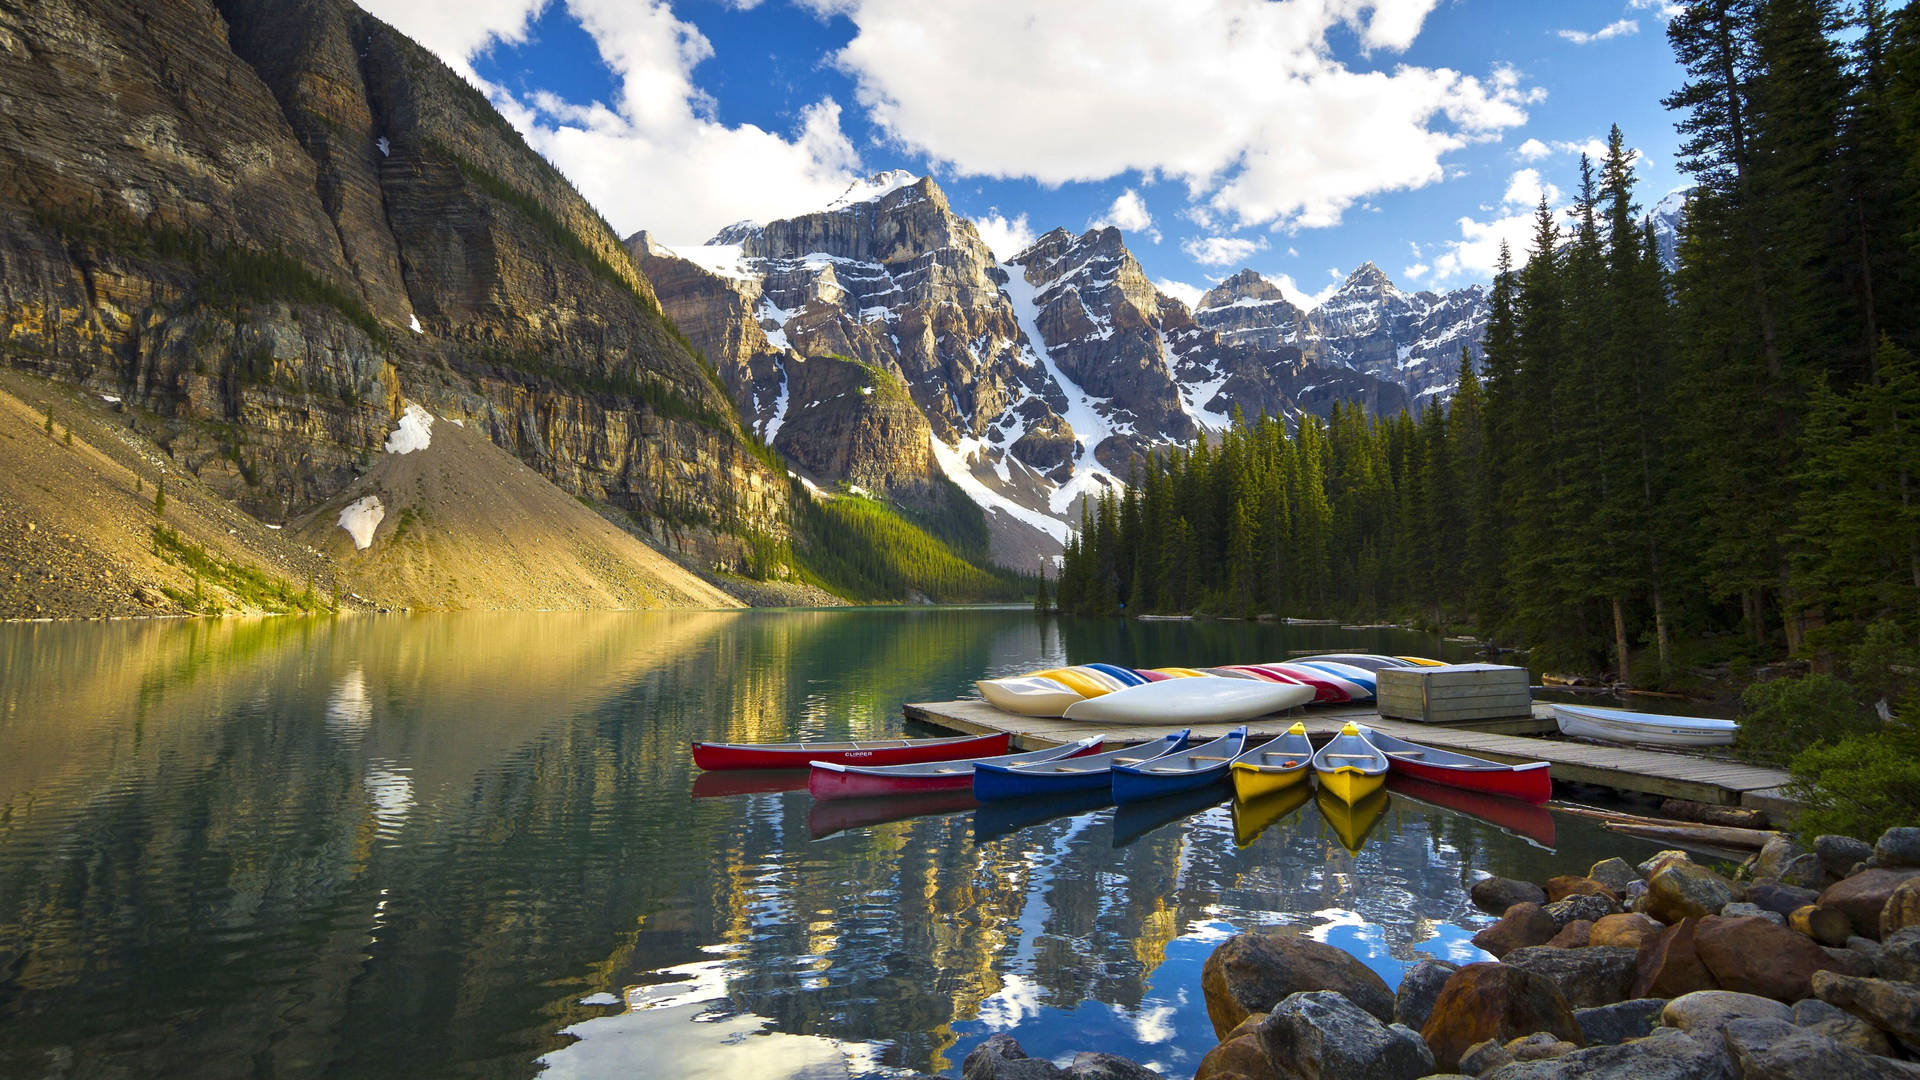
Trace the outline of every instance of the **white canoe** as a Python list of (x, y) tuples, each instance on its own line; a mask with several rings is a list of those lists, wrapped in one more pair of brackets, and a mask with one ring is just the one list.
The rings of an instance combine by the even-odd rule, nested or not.
[(1081, 693), (1054, 679), (1042, 676), (1023, 676), (977, 681), (976, 687), (988, 702), (1000, 709), (1022, 715), (1041, 717), (1059, 717), (1073, 704), (1086, 700)]
[(1672, 746), (1711, 746), (1732, 744), (1738, 729), (1736, 722), (1720, 719), (1665, 715), (1606, 708), (1557, 704), (1552, 706), (1559, 729), (1564, 735), (1622, 743), (1636, 743)]
[(1069, 705), (1064, 712), (1066, 719), (1106, 724), (1157, 725), (1185, 725), (1239, 721), (1303, 705), (1312, 700), (1315, 691), (1304, 685), (1212, 676), (1170, 679), (1134, 686)]

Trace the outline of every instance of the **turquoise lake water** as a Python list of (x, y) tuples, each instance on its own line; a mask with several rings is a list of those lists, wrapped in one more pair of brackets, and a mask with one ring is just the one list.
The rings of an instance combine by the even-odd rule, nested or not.
[(1413, 633), (1251, 624), (1038, 619), (1024, 610), (920, 609), (666, 614), (450, 615), (0, 626), (0, 1077), (727, 1077), (736, 1080), (957, 1073), (965, 1053), (990, 1033), (1011, 1032), (1034, 1057), (1105, 1049), (1187, 1078), (1214, 1041), (1199, 989), (1201, 965), (1216, 944), (1238, 929), (1281, 928), (1356, 952), (1391, 984), (1419, 957), (1479, 958), (1467, 939), (1488, 920), (1467, 903), (1466, 885), (1481, 871), (1538, 879), (1653, 848), (1545, 810), (1451, 805), (1443, 792), (1394, 789), (1372, 822), (1334, 821), (1316, 805), (1234, 807), (1224, 795), (1141, 809), (1031, 804), (973, 809), (966, 798), (820, 807), (774, 780), (696, 774), (688, 740), (770, 741), (899, 733), (901, 703), (969, 696), (974, 678), (1091, 659), (1143, 666), (1269, 661), (1307, 647), (1437, 655), (1438, 642)]

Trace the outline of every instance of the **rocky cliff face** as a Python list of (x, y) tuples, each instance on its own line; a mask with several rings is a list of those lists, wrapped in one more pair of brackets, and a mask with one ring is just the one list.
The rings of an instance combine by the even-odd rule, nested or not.
[(184, 466), (258, 516), (278, 521), (327, 499), (363, 470), (411, 398), (468, 423), (567, 491), (607, 502), (708, 559), (725, 560), (728, 530), (783, 531), (787, 484), (745, 447), (728, 394), (661, 313), (650, 285), (596, 212), (470, 88), (425, 51), (344, 0), (164, 0), (133, 6), (103, 0), (53, 0), (0, 9), (0, 208), (0, 353), (13, 365), (122, 396), (163, 419), (162, 445)]

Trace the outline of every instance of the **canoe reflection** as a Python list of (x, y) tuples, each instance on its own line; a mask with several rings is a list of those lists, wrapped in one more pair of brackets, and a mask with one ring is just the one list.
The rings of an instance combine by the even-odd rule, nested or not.
[(1251, 845), (1260, 834), (1275, 823), (1291, 814), (1305, 804), (1313, 794), (1313, 785), (1309, 782), (1300, 782), (1248, 801), (1235, 800), (1232, 808), (1236, 846), (1242, 848)]
[(1030, 827), (1060, 818), (1089, 812), (1113, 804), (1110, 788), (1097, 788), (982, 803), (973, 816), (973, 833), (975, 842), (980, 843), (1000, 838)]
[(808, 782), (808, 770), (749, 770), (699, 773), (692, 782), (691, 797), (698, 799), (804, 790)]
[(1438, 784), (1396, 773), (1389, 776), (1388, 789), (1411, 799), (1482, 820), (1538, 846), (1553, 849), (1555, 842), (1555, 822), (1552, 813), (1544, 807), (1516, 799), (1499, 797)]
[(1152, 831), (1220, 804), (1232, 796), (1232, 788), (1223, 780), (1201, 788), (1149, 800), (1122, 804), (1115, 811), (1113, 825), (1113, 847), (1124, 847)]
[(844, 800), (814, 800), (809, 808), (808, 827), (811, 839), (819, 840), (843, 831), (924, 816), (949, 814), (974, 809), (980, 805), (968, 789), (919, 794)]
[(1354, 803), (1349, 803), (1323, 788), (1316, 790), (1316, 803), (1321, 814), (1333, 828), (1343, 846), (1352, 854), (1357, 855), (1390, 803), (1386, 789), (1377, 790)]

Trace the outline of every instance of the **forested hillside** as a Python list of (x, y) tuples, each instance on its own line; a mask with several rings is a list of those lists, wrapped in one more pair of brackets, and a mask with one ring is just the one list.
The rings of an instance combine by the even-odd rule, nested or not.
[(1419, 617), (1526, 644), (1548, 662), (1610, 667), (1633, 682), (1657, 682), (1669, 673), (1676, 641), (1714, 637), (1755, 659), (1796, 652), (1819, 661), (1855, 646), (1869, 625), (1891, 620), (1908, 641), (1920, 619), (1920, 443), (1914, 262), (1920, 237), (1920, 13), (1867, 2), (1849, 14), (1823, 0), (1692, 4), (1668, 31), (1689, 80), (1666, 100), (1685, 139), (1685, 164), (1696, 180), (1676, 274), (1666, 275), (1636, 202), (1631, 151), (1616, 128), (1604, 161), (1586, 162), (1572, 211), (1558, 215), (1543, 202), (1524, 262), (1505, 261), (1492, 290), (1483, 379), (1468, 370), (1448, 411), (1370, 420), (1351, 408), (1288, 430), (1269, 418), (1238, 426), (1218, 442), (1138, 463), (1132, 490), (1093, 507), (1070, 548), (1058, 589), (1062, 607), (1081, 612), (1192, 610)]

